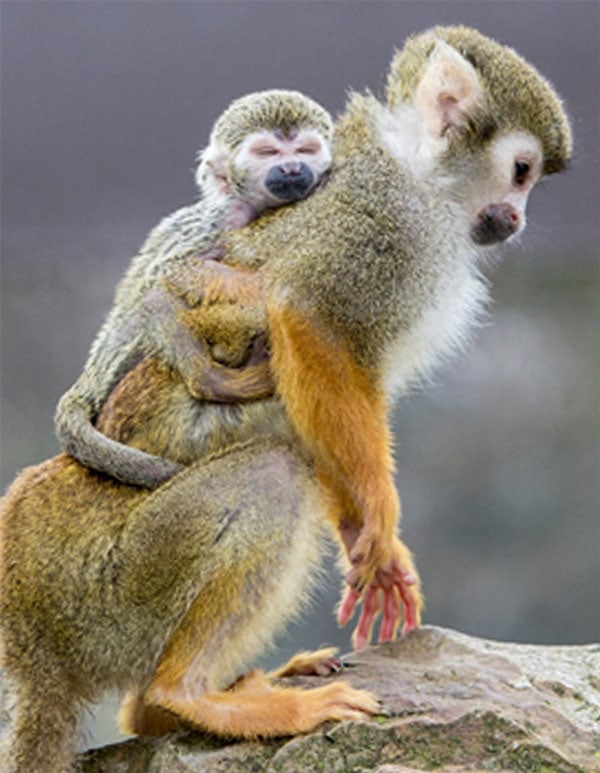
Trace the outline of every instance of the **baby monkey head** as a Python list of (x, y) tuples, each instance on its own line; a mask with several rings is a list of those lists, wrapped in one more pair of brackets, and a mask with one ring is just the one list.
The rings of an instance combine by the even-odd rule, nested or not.
[(333, 124), (330, 115), (317, 103), (297, 91), (272, 90), (251, 94), (233, 102), (215, 123), (208, 148), (202, 153), (196, 179), (204, 191), (210, 190), (222, 196), (232, 196), (251, 206), (256, 214), (264, 210), (304, 198), (313, 191), (331, 165), (331, 144), (333, 136)]
[(450, 195), (463, 205), (471, 240), (479, 247), (497, 244), (523, 231), (526, 220), (526, 207), (529, 194), (541, 177), (564, 170), (572, 154), (572, 135), (568, 118), (560, 100), (550, 83), (514, 51), (467, 27), (438, 27), (410, 38), (392, 62), (387, 85), (388, 106), (395, 112), (413, 104), (421, 115), (432, 171), (445, 179)]

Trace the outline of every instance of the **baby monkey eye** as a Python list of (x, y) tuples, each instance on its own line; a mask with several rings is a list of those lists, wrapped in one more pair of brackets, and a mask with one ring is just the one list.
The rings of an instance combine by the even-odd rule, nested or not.
[(530, 164), (526, 162), (522, 161), (516, 161), (514, 167), (514, 183), (517, 185), (523, 185), (526, 181), (529, 174), (530, 168)]
[(267, 157), (276, 155), (278, 152), (277, 148), (270, 146), (263, 146), (256, 148), (254, 148), (252, 152), (256, 155), (260, 157)]
[(300, 154), (313, 155), (317, 153), (320, 149), (319, 146), (310, 144), (312, 145), (305, 145), (298, 148), (296, 152)]

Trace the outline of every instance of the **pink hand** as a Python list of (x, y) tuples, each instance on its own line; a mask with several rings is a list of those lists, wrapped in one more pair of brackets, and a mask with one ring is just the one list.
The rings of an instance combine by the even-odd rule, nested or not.
[[(419, 626), (421, 599), (417, 579), (412, 572), (399, 566), (395, 559), (390, 570), (378, 570), (375, 579), (362, 594), (363, 604), (357, 626), (353, 635), (354, 647), (363, 648), (370, 640), (373, 626), (378, 614), (382, 612), (378, 640), (382, 642), (394, 640), (400, 621), (404, 619), (402, 630), (403, 635)], [(361, 598), (361, 594), (350, 585), (344, 595), (337, 616), (338, 623), (343, 626), (350, 620)], [(351, 583), (353, 579), (353, 570), (351, 570), (346, 580)]]

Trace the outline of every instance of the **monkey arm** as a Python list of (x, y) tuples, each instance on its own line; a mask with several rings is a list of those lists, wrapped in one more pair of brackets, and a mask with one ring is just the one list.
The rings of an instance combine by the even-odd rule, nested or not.
[(361, 567), (362, 587), (370, 582), (378, 568), (388, 566), (391, 560), (391, 543), (400, 511), (399, 501), (392, 477), (393, 464), (391, 457), (384, 396), (373, 378), (358, 366), (342, 343), (323, 336), (323, 327), (288, 308), (269, 310), (269, 326), (272, 342), (272, 362), (276, 383), (290, 416), (300, 435), (314, 455), (336, 494), (344, 497), (344, 515), (361, 533), (354, 545), (351, 558), (356, 567)]
[(264, 303), (264, 294), (262, 276), (254, 270), (227, 265), (215, 259), (221, 252), (210, 252), (200, 258), (188, 259), (183, 263), (170, 266), (165, 273), (164, 281), (170, 291), (184, 300), (188, 306), (193, 307), (201, 303)]
[(353, 587), (344, 600), (340, 620), (346, 623), (363, 592), (365, 603), (357, 631), (357, 644), (366, 643), (375, 616), (380, 608), (373, 603), (383, 594), (383, 615), (381, 637), (393, 638), (403, 604), (407, 629), (417, 625), (421, 601), (417, 581), (413, 580), (413, 589), (409, 590), (410, 577), (418, 577), (406, 548), (395, 535), (400, 506), (392, 475), (393, 468), (384, 395), (376, 380), (359, 367), (342, 343), (324, 338), (321, 326), (288, 308), (273, 307), (268, 310), (272, 349), (272, 365), (278, 390), (297, 430), (315, 456), (321, 479), (333, 494), (334, 503), (329, 513), (347, 549), (352, 567), (347, 579)]
[(260, 399), (273, 395), (274, 387), (263, 337), (258, 336), (253, 346), (250, 358), (243, 367), (227, 367), (214, 360), (203, 335), (201, 312), (187, 323), (186, 310), (200, 305), (231, 304), (264, 304), (264, 292), (260, 275), (255, 271), (229, 266), (220, 262), (221, 252), (218, 247), (199, 258), (190, 258), (166, 268), (163, 282), (156, 285), (147, 298), (147, 304), (155, 329), (154, 333), (162, 349), (171, 353), (171, 363), (181, 374), (191, 394), (199, 400), (234, 403)]

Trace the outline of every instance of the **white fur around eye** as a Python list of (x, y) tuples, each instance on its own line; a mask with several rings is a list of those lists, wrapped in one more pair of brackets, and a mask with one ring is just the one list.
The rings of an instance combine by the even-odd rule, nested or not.
[(505, 180), (506, 184), (512, 186), (516, 161), (529, 163), (530, 168), (529, 179), (531, 188), (539, 180), (542, 172), (543, 154), (539, 140), (529, 133), (522, 131), (515, 131), (500, 137), (493, 145), (491, 151), (491, 157), (494, 176)]

